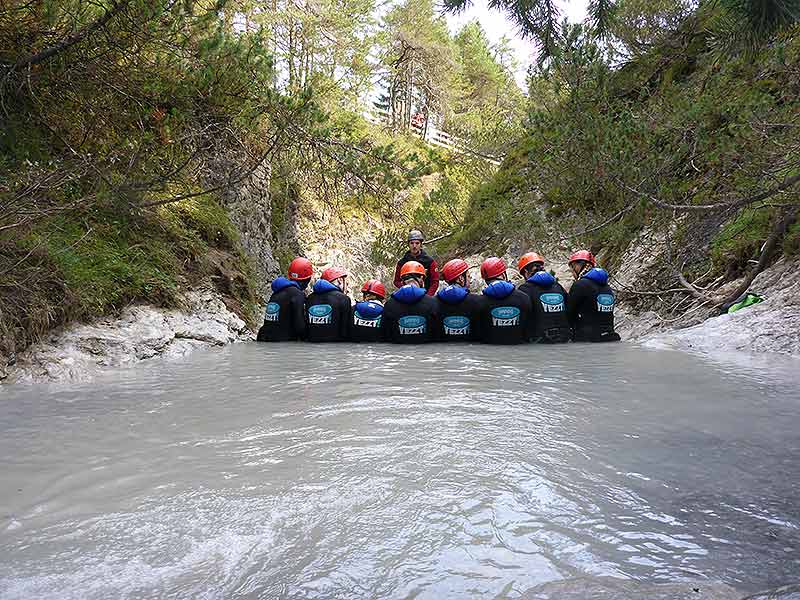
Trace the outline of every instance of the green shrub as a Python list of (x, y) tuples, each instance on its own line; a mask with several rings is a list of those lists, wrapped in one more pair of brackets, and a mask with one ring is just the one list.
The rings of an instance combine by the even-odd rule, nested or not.
[(739, 213), (736, 217), (726, 223), (712, 240), (710, 252), (712, 264), (715, 274), (726, 274), (730, 277), (736, 277), (746, 272), (748, 261), (759, 254), (761, 247), (769, 235), (774, 215), (774, 211), (767, 208), (748, 208)]

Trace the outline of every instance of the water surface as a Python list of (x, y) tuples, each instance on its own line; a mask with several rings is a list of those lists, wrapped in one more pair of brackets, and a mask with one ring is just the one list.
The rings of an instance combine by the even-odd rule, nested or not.
[(0, 387), (0, 598), (512, 598), (536, 584), (577, 575), (605, 575), (654, 581), (711, 579), (750, 591), (795, 580), (800, 572), (800, 398), (792, 379), (798, 362), (723, 367), (687, 354), (620, 344), (546, 347), (287, 345), (247, 344), (194, 353), (180, 362), (149, 362), (84, 384)]

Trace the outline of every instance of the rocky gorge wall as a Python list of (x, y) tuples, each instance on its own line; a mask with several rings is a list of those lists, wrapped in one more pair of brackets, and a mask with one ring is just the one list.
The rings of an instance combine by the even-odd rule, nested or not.
[[(271, 189), (270, 163), (263, 163), (246, 179), (217, 193), (217, 200), (225, 208), (250, 267), (244, 270), (236, 253), (211, 246), (199, 259), (200, 265), (187, 264), (186, 269), (204, 273), (201, 279), (187, 272), (181, 291), (171, 307), (159, 307), (143, 300), (86, 323), (74, 322), (51, 330), (39, 343), (0, 359), (0, 382), (77, 380), (88, 378), (100, 370), (121, 367), (145, 360), (181, 357), (196, 348), (221, 345), (255, 338), (252, 329), (257, 324), (268, 284), (281, 270), (277, 253), (296, 246), (297, 206), (290, 203), (277, 206), (281, 213), (276, 226), (274, 199)], [(209, 161), (205, 183), (209, 188), (219, 185), (238, 163), (240, 156), (218, 152)], [(255, 289), (255, 306), (244, 306), (241, 300), (243, 287)]]

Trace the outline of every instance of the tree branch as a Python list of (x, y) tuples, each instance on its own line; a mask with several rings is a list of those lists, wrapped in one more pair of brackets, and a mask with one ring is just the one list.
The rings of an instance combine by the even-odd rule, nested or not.
[(723, 209), (735, 209), (767, 199), (797, 184), (800, 180), (800, 173), (793, 176), (785, 178), (782, 182), (775, 186), (755, 195), (746, 197), (735, 201), (701, 205), (692, 205), (688, 204), (676, 205), (665, 202), (648, 193), (643, 192), (630, 186), (617, 177), (614, 177), (618, 184), (627, 190), (646, 199), (658, 207), (671, 210), (688, 211), (705, 211)]
[(130, 4), (131, 0), (112, 1), (112, 7), (106, 11), (103, 15), (82, 29), (58, 43), (48, 48), (26, 58), (19, 60), (7, 70), (6, 76), (16, 70), (38, 64), (47, 60), (59, 53), (80, 42), (92, 33), (103, 26), (120, 13)]
[(267, 149), (255, 162), (248, 170), (235, 179), (226, 181), (218, 185), (196, 192), (183, 194), (167, 199), (140, 204), (137, 208), (151, 208), (206, 195), (238, 184), (252, 176), (255, 172), (264, 162), (274, 150), (282, 136), (279, 131)]
[(762, 272), (767, 265), (778, 243), (785, 233), (788, 227), (797, 220), (799, 209), (796, 207), (785, 212), (782, 217), (778, 219), (763, 247), (757, 264), (751, 271), (738, 287), (725, 297), (714, 304), (718, 307), (734, 301), (747, 291), (758, 274)]

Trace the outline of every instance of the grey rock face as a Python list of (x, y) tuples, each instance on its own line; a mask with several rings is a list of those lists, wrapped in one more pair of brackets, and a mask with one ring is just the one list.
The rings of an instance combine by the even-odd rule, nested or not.
[[(267, 282), (279, 273), (280, 269), (277, 259), (272, 255), (275, 244), (272, 233), (272, 200), (269, 188), (271, 175), (269, 164), (266, 162), (256, 168), (252, 175), (236, 185), (224, 188), (217, 193), (226, 207), (233, 223), (240, 233), (242, 245), (257, 266), (260, 286), (259, 292), (264, 293)], [(218, 154), (209, 161), (209, 168), (206, 175), (209, 185), (217, 185), (223, 183), (229, 172), (238, 172), (248, 161), (240, 157)]]
[(758, 593), (754, 595), (748, 596), (742, 600), (800, 600), (800, 584), (794, 584), (780, 587), (767, 591)]
[(197, 347), (218, 346), (237, 341), (250, 339), (254, 336), (248, 329), (245, 322), (227, 308), (218, 293), (209, 287), (187, 293), (183, 299), (184, 309), (161, 309), (150, 306), (132, 306), (125, 309), (118, 318), (107, 318), (88, 325), (77, 325), (52, 334), (45, 342), (29, 349), (17, 357), (16, 365), (6, 368), (8, 375), (5, 381), (66, 380), (86, 379), (101, 369), (128, 365), (156, 357), (179, 357)]
[(703, 582), (685, 583), (655, 584), (607, 577), (579, 577), (544, 584), (527, 591), (520, 597), (524, 600), (737, 600), (742, 597), (736, 590), (724, 584)]
[(775, 353), (795, 356), (800, 355), (800, 265), (781, 260), (756, 278), (749, 290), (765, 297), (765, 301), (733, 313), (710, 318), (695, 325), (690, 316), (671, 325), (679, 329), (671, 330), (660, 325), (658, 316), (651, 313), (645, 313), (626, 323), (626, 339), (640, 339), (649, 345), (674, 347), (707, 353), (738, 351), (753, 353)]

